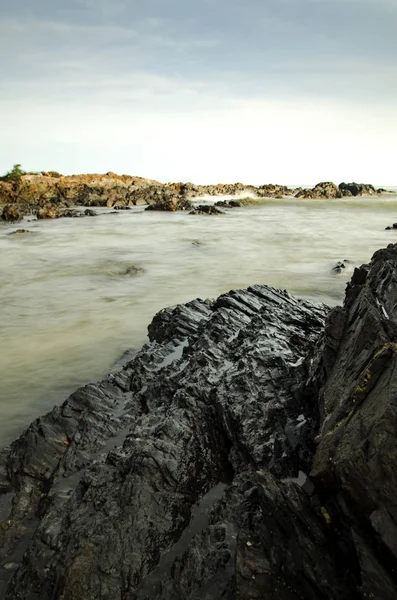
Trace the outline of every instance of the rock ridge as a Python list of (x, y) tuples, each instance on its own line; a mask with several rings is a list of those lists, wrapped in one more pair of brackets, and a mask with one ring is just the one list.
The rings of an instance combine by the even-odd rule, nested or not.
[(249, 198), (253, 201), (263, 198), (280, 198), (288, 196), (299, 198), (340, 198), (346, 196), (379, 195), (387, 191), (382, 189), (376, 190), (372, 185), (351, 183), (337, 186), (331, 182), (317, 184), (313, 189), (291, 189), (285, 186), (271, 184), (256, 186), (239, 183), (232, 184), (198, 185), (189, 182), (165, 183), (134, 176), (120, 175), (110, 172), (103, 174), (89, 174), (65, 176), (55, 172), (44, 172), (40, 174), (25, 174), (12, 181), (0, 180), (0, 204), (1, 218), (6, 221), (19, 221), (26, 215), (49, 215), (48, 218), (57, 218), (63, 211), (75, 206), (93, 207), (113, 207), (117, 209), (128, 206), (147, 205), (149, 209), (173, 211), (180, 210), (189, 210), (193, 208), (192, 199), (204, 196), (234, 196), (242, 199)]
[(148, 328), (149, 342), (119, 371), (109, 374), (103, 381), (80, 388), (62, 404), (34, 422), (0, 457), (1, 545), (0, 593), (8, 600), (96, 600), (197, 600), (270, 598), (280, 600), (334, 600), (374, 598), (393, 599), (397, 592), (397, 475), (396, 471), (397, 399), (397, 243), (375, 253), (370, 263), (354, 270), (343, 306), (328, 310), (264, 285), (231, 291), (214, 300), (198, 300), (159, 311)]

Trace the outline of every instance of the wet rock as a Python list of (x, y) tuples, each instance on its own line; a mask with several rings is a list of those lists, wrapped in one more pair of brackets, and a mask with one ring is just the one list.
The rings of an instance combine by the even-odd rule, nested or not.
[(121, 272), (120, 275), (125, 276), (135, 276), (140, 275), (144, 273), (144, 269), (143, 268), (142, 268), (134, 265), (130, 266)]
[(197, 300), (160, 311), (149, 326), (149, 341), (121, 370), (111, 373), (104, 381), (81, 388), (60, 406), (34, 422), (20, 437), (0, 454), (1, 565), (0, 593), (8, 600), (114, 599), (127, 600), (187, 600), (233, 598), (331, 600), (395, 599), (397, 592), (397, 480), (396, 469), (397, 405), (397, 243), (375, 253), (370, 263), (355, 270), (348, 286), (344, 305), (329, 311), (263, 285), (229, 292), (212, 301)]
[(53, 219), (58, 218), (61, 216), (61, 212), (59, 208), (53, 205), (46, 205), (42, 207), (36, 212), (36, 215), (37, 219)]
[(242, 206), (241, 202), (240, 202), (236, 200), (231, 200), (227, 201), (219, 201), (214, 204), (214, 206), (218, 207), (227, 208), (233, 208), (240, 207)]
[(7, 205), (3, 207), (1, 215), (2, 220), (9, 222), (13, 222), (22, 220), (25, 214), (21, 207), (17, 205)]
[(9, 235), (13, 235), (18, 234), (18, 235), (25, 234), (29, 234), (33, 233), (32, 231), (24, 229), (18, 229), (9, 233)]
[(59, 213), (61, 214), (57, 215), (61, 218), (79, 218), (83, 217), (83, 213), (77, 210), (73, 209), (66, 209)]
[(85, 209), (84, 214), (86, 216), (95, 217), (93, 216), (98, 216), (98, 213), (91, 209)]
[(345, 524), (345, 537), (349, 536), (354, 552), (360, 584), (360, 597), (393, 598), (396, 594), (397, 548), (392, 540), (397, 539), (395, 520), (397, 480), (395, 472), (397, 423), (395, 392), (396, 387), (397, 297), (397, 245), (392, 245), (375, 253), (370, 264), (356, 270), (347, 291), (340, 324), (330, 328), (328, 335), (334, 338), (336, 351), (327, 366), (325, 378), (323, 369), (326, 346), (322, 352), (322, 358), (317, 371), (320, 407), (322, 416), (319, 443), (314, 460), (311, 475), (322, 498), (330, 513)]
[(393, 223), (393, 225), (391, 226), (386, 227), (385, 230), (388, 230), (397, 229), (397, 223)]
[(315, 408), (309, 399), (300, 395), (306, 372), (304, 361), (322, 327), (325, 310), (265, 286), (255, 286), (245, 291), (233, 291), (210, 303), (199, 300), (162, 311), (156, 316), (149, 330), (151, 342), (141, 350), (121, 372), (115, 373), (101, 383), (77, 390), (65, 403), (34, 423), (11, 447), (5, 458), (8, 488), (14, 491), (8, 529), (1, 530), (4, 562), (19, 562), (21, 543), (30, 548), (8, 587), (6, 598), (15, 598), (34, 593), (41, 599), (68, 597), (99, 598), (106, 588), (111, 598), (130, 597), (188, 527), (195, 504), (221, 481), (228, 482), (241, 467), (268, 468), (285, 476), (295, 474), (299, 460), (309, 463), (312, 450), (309, 440), (317, 419)]
[(350, 265), (350, 261), (346, 259), (342, 260), (344, 261), (338, 261), (332, 269), (333, 272), (339, 274), (344, 270), (349, 263)]
[(216, 215), (225, 214), (223, 211), (219, 210), (216, 206), (212, 205), (200, 205), (196, 207), (194, 207), (196, 208), (189, 213), (189, 214), (194, 215), (204, 214), (209, 215)]

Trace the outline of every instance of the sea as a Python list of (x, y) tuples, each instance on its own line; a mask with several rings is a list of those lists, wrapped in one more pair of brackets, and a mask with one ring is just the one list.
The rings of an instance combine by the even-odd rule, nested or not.
[[(98, 208), (98, 217), (71, 218), (43, 221), (27, 219), (21, 224), (0, 224), (0, 447), (8, 444), (36, 418), (62, 402), (79, 386), (100, 379), (113, 368), (127, 350), (138, 349), (147, 339), (147, 327), (155, 313), (161, 309), (197, 298), (213, 298), (232, 289), (264, 284), (283, 289), (314, 302), (334, 306), (342, 303), (346, 284), (356, 266), (369, 261), (375, 250), (397, 241), (397, 229), (386, 231), (385, 227), (397, 221), (397, 187), (394, 194), (380, 197), (366, 197), (331, 200), (269, 199), (257, 205), (226, 210), (224, 215), (215, 216), (147, 211), (142, 206), (115, 213), (110, 209)], [(343, 260), (345, 267), (337, 274), (332, 268)], [(20, 227), (30, 230), (29, 234), (12, 234)], [(199, 198), (196, 203), (213, 202), (215, 198)]]

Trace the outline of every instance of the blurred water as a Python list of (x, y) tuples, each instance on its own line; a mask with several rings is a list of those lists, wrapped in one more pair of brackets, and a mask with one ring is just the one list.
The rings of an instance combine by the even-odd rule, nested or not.
[[(354, 266), (368, 261), (375, 250), (397, 240), (397, 231), (384, 231), (385, 227), (397, 220), (397, 195), (387, 198), (311, 201), (288, 199), (267, 201), (260, 206), (229, 210), (224, 216), (192, 216), (185, 213), (146, 212), (141, 208), (90, 218), (32, 222), (21, 225), (33, 231), (32, 235), (7, 235), (19, 227), (11, 224), (0, 225), (0, 293), (2, 313), (0, 324), (0, 446), (10, 441), (36, 417), (60, 402), (79, 385), (101, 378), (127, 348), (139, 347), (145, 340), (147, 326), (155, 312), (165, 306), (187, 301), (196, 297), (214, 297), (231, 289), (262, 282), (314, 300), (334, 304), (341, 302), (346, 282)], [(344, 259), (352, 261), (347, 270), (338, 276), (332, 273), (333, 264)], [(121, 273), (134, 264), (145, 271), (135, 277)]]

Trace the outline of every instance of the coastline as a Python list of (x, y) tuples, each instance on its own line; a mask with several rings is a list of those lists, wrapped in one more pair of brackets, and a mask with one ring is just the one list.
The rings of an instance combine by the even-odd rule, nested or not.
[[(3, 220), (13, 222), (21, 221), (25, 215), (35, 215), (40, 219), (52, 219), (62, 217), (95, 216), (92, 207), (111, 207), (117, 210), (125, 209), (129, 207), (147, 205), (147, 209), (171, 211), (184, 210), (195, 210), (192, 200), (208, 196), (215, 199), (219, 196), (230, 196), (245, 204), (267, 198), (338, 199), (367, 196), (376, 197), (394, 193), (383, 188), (377, 189), (370, 184), (344, 183), (337, 185), (331, 182), (324, 182), (317, 184), (312, 188), (301, 188), (291, 189), (285, 186), (269, 184), (256, 186), (239, 183), (232, 184), (196, 185), (189, 183), (169, 183), (165, 184), (148, 179), (112, 173), (87, 175), (63, 176), (54, 172), (45, 172), (41, 174), (28, 174), (18, 175), (13, 179), (0, 178), (0, 215)], [(75, 211), (73, 207), (86, 207), (84, 215)]]

